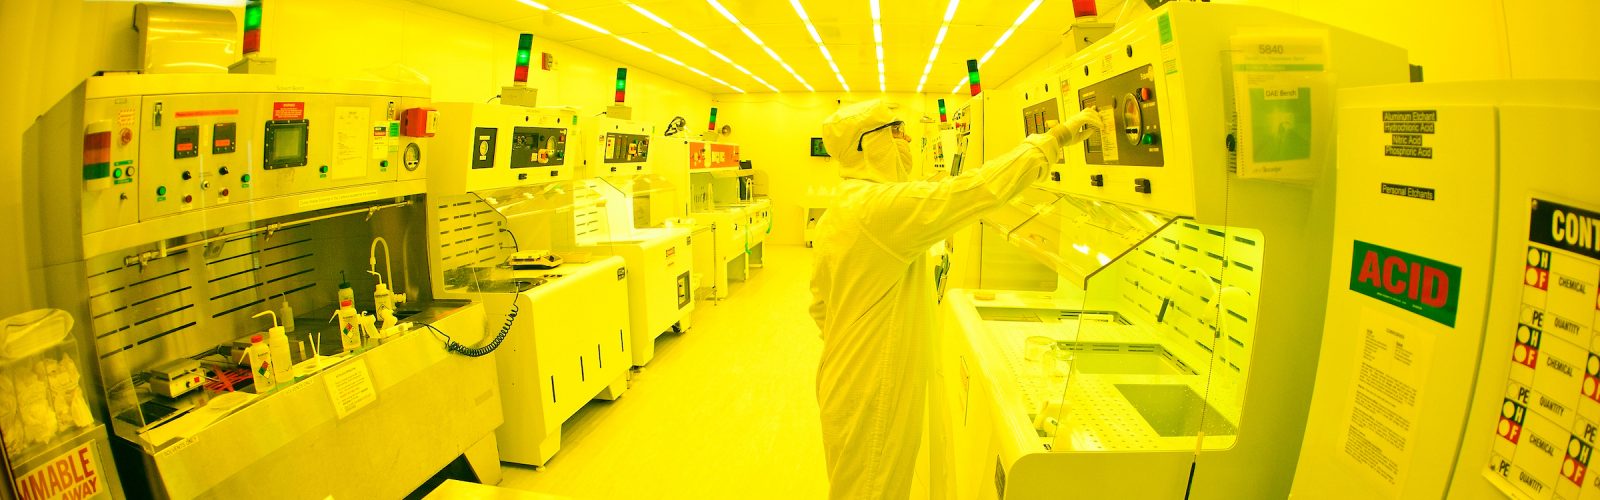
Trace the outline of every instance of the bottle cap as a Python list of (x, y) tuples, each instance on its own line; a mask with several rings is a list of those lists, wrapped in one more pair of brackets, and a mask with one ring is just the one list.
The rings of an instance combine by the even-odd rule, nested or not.
[(254, 343), (259, 343), (263, 341), (263, 336), (259, 334), (258, 334), (251, 336), (251, 342)]

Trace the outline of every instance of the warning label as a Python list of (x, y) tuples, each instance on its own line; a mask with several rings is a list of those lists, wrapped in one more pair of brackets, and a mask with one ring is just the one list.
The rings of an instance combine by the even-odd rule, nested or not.
[(273, 120), (295, 120), (304, 119), (304, 102), (275, 102), (273, 109)]

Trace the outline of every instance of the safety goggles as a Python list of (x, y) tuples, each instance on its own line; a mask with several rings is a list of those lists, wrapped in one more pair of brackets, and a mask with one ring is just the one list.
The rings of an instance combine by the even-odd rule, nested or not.
[(903, 121), (894, 121), (864, 132), (858, 139), (857, 151), (863, 151), (863, 144), (865, 136), (874, 132), (886, 129), (890, 129), (892, 134), (896, 137), (902, 136), (903, 132), (902, 128), (903, 124)]

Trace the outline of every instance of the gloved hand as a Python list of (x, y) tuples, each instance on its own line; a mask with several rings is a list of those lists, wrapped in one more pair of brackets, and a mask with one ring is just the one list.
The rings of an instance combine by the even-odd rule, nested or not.
[(1102, 124), (1099, 115), (1091, 109), (1085, 109), (1068, 118), (1067, 122), (1063, 124), (1052, 122), (1046, 124), (1050, 126), (1048, 133), (1057, 141), (1058, 146), (1064, 147), (1082, 142), (1092, 134), (1097, 133)]

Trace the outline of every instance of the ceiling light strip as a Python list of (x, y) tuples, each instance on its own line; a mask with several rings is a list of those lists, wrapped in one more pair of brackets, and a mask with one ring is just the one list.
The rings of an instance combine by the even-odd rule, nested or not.
[(775, 52), (771, 49), (753, 32), (746, 27), (717, 0), (706, 0), (714, 9), (728, 21), (738, 27), (743, 34), (754, 43), (762, 48), (773, 60), (777, 62), (809, 91), (814, 91), (814, 88)]
[(926, 83), (926, 81), (948, 32), (949, 26), (953, 18), (959, 4), (959, 0), (950, 0), (947, 5), (938, 34), (929, 55), (922, 74), (917, 85), (915, 93), (922, 93)]
[(620, 42), (638, 49), (647, 53), (654, 54), (662, 59), (689, 70), (714, 82), (729, 88), (739, 93), (745, 93), (745, 91), (722, 80), (714, 77), (703, 71), (688, 65), (679, 60), (658, 52), (642, 44), (625, 37), (614, 34), (604, 28), (572, 15), (554, 10), (545, 5), (532, 0), (517, 0), (521, 3), (537, 9), (551, 12), (563, 19), (601, 34), (610, 36)]
[(842, 74), (816, 29), (799, 0), (789, 0), (791, 6), (802, 20), (806, 27), (810, 35), (835, 75), (838, 81), (845, 92), (851, 91)]
[(870, 4), (877, 61), (878, 79), (880, 87), (880, 92), (886, 92), (885, 63), (883, 44), (883, 38), (881, 20), (881, 13), (880, 0), (869, 0)]
[(668, 29), (687, 41), (705, 50), (718, 59), (732, 66), (740, 72), (750, 77), (769, 89), (773, 92), (780, 92), (780, 90), (754, 74), (745, 67), (734, 62), (724, 54), (710, 47), (703, 42), (673, 25), (669, 22), (643, 7), (628, 1), (622, 2), (639, 14)]
[[(993, 45), (979, 60), (979, 64), (985, 64), (995, 53), (1034, 12), (1041, 4), (1043, 0), (1033, 0), (1016, 19), (1013, 23), (997, 40)], [(951, 90), (950, 94), (955, 94), (968, 83), (968, 79), (965, 75), (962, 80)]]

